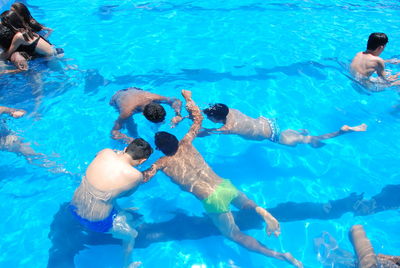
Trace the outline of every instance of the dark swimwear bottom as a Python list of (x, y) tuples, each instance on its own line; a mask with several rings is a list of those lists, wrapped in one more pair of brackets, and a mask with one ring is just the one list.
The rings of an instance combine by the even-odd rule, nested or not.
[(64, 50), (61, 48), (55, 48), (56, 54), (56, 55), (63, 54), (64, 54)]
[(118, 212), (114, 207), (110, 214), (110, 215), (104, 219), (99, 221), (91, 221), (81, 217), (82, 216), (78, 215), (76, 211), (77, 209), (76, 207), (70, 204), (69, 207), (68, 207), (73, 216), (77, 219), (79, 223), (88, 229), (95, 232), (100, 232), (102, 233), (107, 232), (111, 230), (113, 226), (113, 222)]

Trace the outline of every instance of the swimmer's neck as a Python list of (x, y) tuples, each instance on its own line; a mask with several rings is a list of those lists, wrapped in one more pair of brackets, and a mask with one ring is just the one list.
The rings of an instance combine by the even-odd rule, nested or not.
[(364, 54), (370, 54), (377, 57), (381, 54), (381, 51), (378, 51), (378, 49), (373, 51), (371, 50), (367, 50), (362, 53)]

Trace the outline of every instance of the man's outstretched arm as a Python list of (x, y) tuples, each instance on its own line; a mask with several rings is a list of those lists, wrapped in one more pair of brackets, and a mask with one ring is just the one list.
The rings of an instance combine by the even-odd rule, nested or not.
[(16, 118), (22, 117), (26, 112), (24, 110), (20, 109), (16, 109), (3, 106), (0, 106), (0, 114), (4, 114), (4, 113), (8, 114), (13, 117)]
[(198, 134), (201, 128), (203, 117), (199, 108), (192, 99), (191, 96), (192, 95), (191, 91), (186, 90), (182, 90), (182, 96), (185, 98), (186, 102), (186, 108), (190, 115), (193, 121), (193, 123), (188, 132), (181, 141), (186, 141), (191, 143)]
[(121, 132), (120, 129), (121, 131), (124, 121), (128, 118), (120, 115), (119, 116), (114, 123), (114, 125), (111, 131), (111, 137), (116, 140), (121, 140), (125, 142), (125, 143), (129, 143), (133, 141), (133, 138), (129, 137)]
[(159, 159), (154, 163), (153, 163), (151, 167), (144, 171), (143, 172), (143, 180), (144, 182), (148, 182), (150, 179), (156, 175), (157, 171), (163, 168), (165, 159), (167, 157), (163, 157)]

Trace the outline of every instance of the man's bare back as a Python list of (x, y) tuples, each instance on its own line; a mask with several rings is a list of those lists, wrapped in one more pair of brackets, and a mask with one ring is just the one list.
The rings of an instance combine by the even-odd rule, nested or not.
[[(164, 113), (164, 115), (160, 114), (156, 114), (160, 119), (160, 121), (164, 120), (165, 113), (164, 109), (158, 104), (163, 103), (170, 105), (175, 110), (175, 117), (171, 121), (172, 126), (174, 126), (183, 119), (180, 114), (181, 108), (181, 101), (174, 98), (170, 98), (159, 95), (134, 87), (117, 91), (112, 97), (109, 104), (113, 106), (119, 111), (119, 115), (114, 124), (111, 134), (113, 139), (120, 139), (127, 143), (131, 142), (133, 139), (122, 133), (121, 130), (124, 124), (128, 122), (132, 115), (143, 112), (147, 108), (145, 107), (153, 104)], [(150, 120), (145, 114), (146, 118)], [(131, 124), (134, 124), (132, 120)], [(134, 125), (133, 128), (137, 128)], [(159, 122), (159, 121), (152, 121), (155, 122)]]
[(281, 132), (276, 120), (263, 117), (255, 118), (250, 117), (235, 109), (230, 108), (224, 104), (220, 103), (211, 105), (203, 111), (212, 122), (224, 124), (221, 128), (204, 129), (199, 133), (198, 137), (203, 137), (212, 134), (231, 134), (238, 135), (245, 139), (262, 141), (266, 139), (278, 144), (294, 147), (300, 144), (308, 144), (314, 148), (318, 148), (325, 145), (322, 140), (330, 139), (347, 133), (356, 132), (361, 132), (366, 131), (367, 126), (364, 124), (352, 127), (345, 125), (341, 127), (338, 131), (317, 136), (308, 135), (307, 131), (300, 132), (289, 129), (282, 131)]
[(96, 157), (87, 168), (86, 175), (87, 180), (95, 187), (100, 190), (107, 191), (117, 190), (121, 193), (136, 187), (143, 179), (142, 173), (125, 161), (120, 161), (127, 157), (123, 152), (119, 152), (109, 149), (105, 149), (100, 151)]
[(362, 52), (358, 52), (352, 61), (351, 66), (350, 64), (351, 71), (353, 76), (358, 77), (363, 77), (367, 78), (371, 76), (372, 74), (376, 72), (380, 77), (385, 77), (384, 70), (384, 65), (385, 67), (384, 61), (383, 59), (370, 53)]
[(273, 216), (264, 209), (257, 205), (244, 194), (238, 190), (229, 180), (222, 179), (212, 170), (192, 144), (193, 141), (199, 132), (203, 118), (201, 114), (200, 110), (191, 98), (191, 92), (183, 90), (182, 94), (186, 101), (186, 107), (194, 122), (187, 133), (182, 140), (178, 142), (175, 136), (166, 132), (157, 132), (155, 139), (156, 145), (166, 156), (158, 160), (147, 170), (144, 173), (145, 180), (147, 181), (156, 174), (158, 170), (162, 170), (175, 183), (181, 187), (185, 191), (193, 193), (203, 204), (205, 210), (214, 224), (220, 231), (223, 235), (242, 246), (250, 250), (266, 256), (285, 261), (296, 267), (303, 267), (301, 263), (295, 259), (290, 253), (281, 253), (270, 250), (254, 238), (241, 232), (235, 222), (230, 209), (231, 204), (240, 209), (252, 209), (262, 217), (267, 224), (267, 233), (278, 236), (280, 232), (279, 224)]

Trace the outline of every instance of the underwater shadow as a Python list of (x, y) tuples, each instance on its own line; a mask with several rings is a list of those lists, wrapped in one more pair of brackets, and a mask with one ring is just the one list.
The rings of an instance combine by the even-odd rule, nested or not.
[[(223, 162), (217, 163), (209, 163), (217, 174), (223, 174), (222, 177), (230, 178), (232, 180), (253, 177), (259, 177), (260, 171), (264, 174), (267, 174), (264, 179), (273, 180), (279, 177), (290, 177), (294, 176), (307, 178), (315, 176), (310, 170), (302, 166), (286, 167), (283, 168), (271, 163), (267, 156), (263, 157), (266, 154), (264, 148), (270, 148), (275, 145), (268, 146), (269, 145), (260, 143), (258, 144), (253, 144), (246, 148), (244, 152), (238, 155), (232, 156), (222, 156)], [(243, 159), (252, 164), (250, 165), (244, 165)]]
[[(326, 220), (339, 218), (344, 214), (349, 212), (355, 215), (368, 215), (387, 210), (399, 209), (400, 205), (400, 185), (387, 185), (376, 195), (369, 200), (363, 200), (363, 194), (352, 193), (347, 197), (322, 203), (314, 202), (289, 202), (278, 204), (275, 208), (266, 208), (279, 222), (284, 222), (314, 219)], [(49, 251), (49, 258), (48, 267), (57, 267), (55, 265), (68, 265), (64, 267), (74, 267), (74, 258), (79, 252), (91, 245), (122, 244), (121, 240), (113, 238), (111, 234), (94, 232), (84, 229), (68, 209), (68, 203), (63, 203), (54, 217), (50, 229), (49, 238), (52, 242), (52, 246)], [(145, 248), (154, 243), (185, 240), (196, 240), (211, 236), (221, 235), (208, 216), (189, 216), (184, 213), (176, 213), (172, 219), (163, 222), (151, 223), (142, 222), (137, 228), (138, 236), (135, 243), (135, 248)], [(258, 229), (263, 228), (264, 222), (256, 212), (248, 209), (233, 212), (235, 221), (241, 230)], [(131, 212), (134, 221), (138, 221), (143, 217), (139, 213)]]

